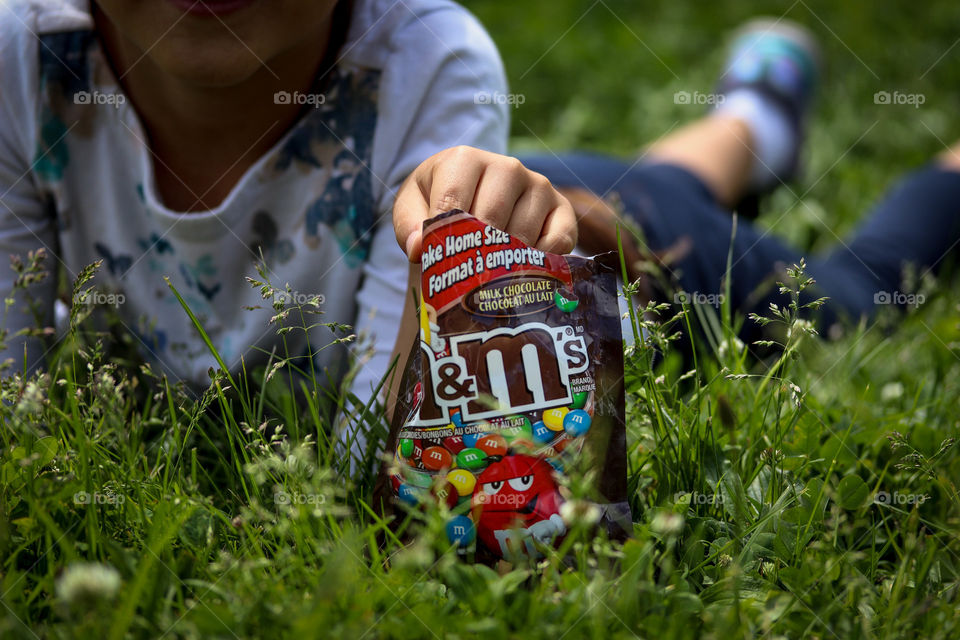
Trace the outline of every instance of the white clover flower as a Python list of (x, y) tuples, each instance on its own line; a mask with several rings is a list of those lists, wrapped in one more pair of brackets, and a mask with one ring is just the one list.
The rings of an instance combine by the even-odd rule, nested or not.
[(902, 397), (904, 393), (904, 385), (899, 382), (893, 382), (883, 385), (881, 392), (881, 399), (885, 402), (890, 402), (898, 399)]
[(68, 604), (79, 603), (90, 603), (102, 600), (106, 601), (114, 598), (121, 585), (121, 578), (116, 569), (111, 566), (99, 563), (74, 563), (66, 568), (63, 573), (58, 579), (56, 585), (57, 594), (62, 601)]
[(656, 514), (650, 526), (652, 531), (661, 535), (668, 536), (675, 536), (681, 532), (684, 524), (684, 517), (678, 514), (671, 512), (662, 511)]

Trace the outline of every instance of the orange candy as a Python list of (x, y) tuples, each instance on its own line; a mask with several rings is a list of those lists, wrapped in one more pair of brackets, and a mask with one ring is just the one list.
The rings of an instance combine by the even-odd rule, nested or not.
[(496, 434), (491, 434), (483, 437), (478, 440), (476, 444), (476, 448), (480, 449), (489, 456), (497, 455), (502, 456), (506, 454), (507, 450), (507, 444), (506, 440), (503, 436)]
[(424, 468), (434, 471), (452, 467), (452, 455), (444, 447), (434, 446), (424, 450), (421, 457), (421, 462)]

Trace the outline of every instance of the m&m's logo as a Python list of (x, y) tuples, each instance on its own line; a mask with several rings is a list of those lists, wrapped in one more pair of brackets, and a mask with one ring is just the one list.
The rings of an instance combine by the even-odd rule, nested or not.
[(490, 331), (449, 336), (450, 355), (437, 359), (430, 349), (421, 350), (428, 363), (432, 399), (444, 414), (437, 422), (448, 422), (450, 414), (458, 410), (465, 421), (488, 419), (514, 413), (566, 405), (572, 401), (571, 378), (587, 370), (589, 363), (585, 341), (570, 326), (554, 327), (534, 321), (515, 328), (500, 328)]

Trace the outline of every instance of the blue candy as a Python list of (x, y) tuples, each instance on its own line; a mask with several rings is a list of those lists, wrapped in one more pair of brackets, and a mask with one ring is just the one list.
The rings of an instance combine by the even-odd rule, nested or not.
[(476, 432), (478, 433), (467, 434), (462, 436), (463, 442), (466, 448), (470, 448), (475, 447), (478, 440), (486, 434), (482, 432)]
[(589, 429), (591, 424), (591, 417), (585, 410), (571, 410), (564, 416), (563, 423), (564, 430), (572, 437), (579, 437), (585, 435)]
[(538, 421), (532, 425), (532, 433), (535, 441), (540, 444), (548, 444), (555, 438), (556, 433), (548, 428), (543, 421)]
[(406, 504), (414, 506), (418, 504), (421, 491), (419, 488), (404, 483), (399, 486), (397, 493), (399, 499)]
[(461, 414), (459, 410), (451, 415), (451, 420), (453, 424), (457, 427), (463, 427), (463, 422)]
[(465, 547), (471, 544), (474, 540), (476, 536), (476, 529), (471, 519), (462, 515), (453, 517), (447, 524), (446, 529), (447, 537), (451, 543), (456, 544), (461, 547)]

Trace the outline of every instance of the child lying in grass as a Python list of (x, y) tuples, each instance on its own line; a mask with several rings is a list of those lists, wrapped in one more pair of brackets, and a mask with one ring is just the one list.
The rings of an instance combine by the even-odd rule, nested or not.
[[(323, 325), (280, 339), (267, 321), (273, 311), (244, 280), (263, 256), (269, 279), (301, 296), (323, 295), (323, 322), (353, 325), (374, 347), (350, 388), (359, 400), (368, 399), (388, 368), (392, 353), (404, 354), (417, 329), (402, 311), (418, 268), (421, 220), (442, 211), (460, 207), (542, 249), (564, 253), (574, 247), (578, 231), (573, 208), (550, 181), (574, 199), (583, 251), (613, 250), (615, 211), (602, 199), (613, 192), (645, 233), (644, 254), (657, 253), (682, 289), (700, 296), (720, 294), (732, 234), (727, 208), (793, 174), (815, 79), (815, 52), (808, 35), (785, 25), (753, 25), (738, 42), (719, 88), (724, 101), (711, 115), (657, 143), (635, 164), (588, 156), (530, 158), (525, 166), (506, 156), (507, 106), (483, 97), (506, 91), (500, 60), (482, 28), (463, 9), (442, 0), (331, 0), (307, 3), (294, 0), (160, 0), (132, 3), (119, 0), (13, 0), (0, 9), (0, 253), (21, 254), (44, 247), (51, 269), (62, 269), (71, 280), (84, 266), (101, 259), (100, 290), (124, 295), (118, 313), (153, 362), (174, 378), (203, 384), (214, 359), (163, 278), (181, 292), (230, 369), (264, 363), (270, 352), (313, 355), (316, 378), (337, 380), (346, 363), (344, 351), (325, 347), (333, 336)], [(902, 266), (936, 269), (958, 238), (959, 153), (949, 153), (903, 183), (843, 248), (809, 262), (833, 316), (869, 314), (898, 293)], [(744, 311), (776, 298), (769, 275), (800, 256), (759, 229), (742, 223), (736, 233), (730, 263), (732, 306)], [(29, 370), (42, 364), (47, 344), (12, 335), (36, 322), (23, 300), (7, 312), (7, 356)], [(41, 323), (50, 326), (56, 294), (56, 277), (35, 289)], [(634, 276), (642, 253), (628, 240), (625, 249)], [(10, 290), (14, 274), (6, 271), (0, 287)]]

